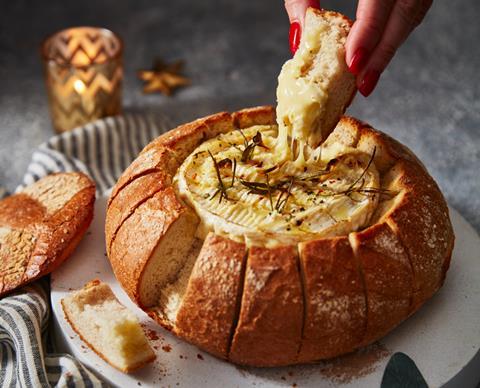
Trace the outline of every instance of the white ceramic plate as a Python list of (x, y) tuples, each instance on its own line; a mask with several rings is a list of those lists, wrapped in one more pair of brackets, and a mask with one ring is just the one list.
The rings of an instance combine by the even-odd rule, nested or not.
[[(89, 231), (70, 259), (52, 274), (51, 295), (57, 340), (60, 349), (71, 353), (111, 383), (120, 387), (178, 386), (187, 387), (243, 387), (248, 386), (265, 387), (284, 386), (315, 387), (379, 387), (385, 366), (391, 354), (398, 351), (408, 354), (415, 362), (431, 387), (438, 387), (448, 382), (466, 367), (480, 348), (480, 239), (474, 230), (455, 210), (451, 209), (451, 215), (456, 235), (456, 243), (451, 265), (444, 287), (417, 313), (393, 331), (378, 344), (347, 357), (316, 365), (264, 369), (256, 368), (241, 368), (217, 359), (178, 339), (158, 326), (144, 313), (131, 302), (114, 277), (105, 253), (104, 240), (105, 198), (98, 198), (96, 202), (94, 219)], [(156, 361), (142, 370), (130, 375), (123, 374), (110, 366), (84, 345), (66, 321), (59, 301), (71, 290), (79, 288), (95, 277), (109, 284), (120, 301), (137, 314), (150, 338), (157, 354)], [(478, 356), (474, 361), (477, 380), (480, 374)]]

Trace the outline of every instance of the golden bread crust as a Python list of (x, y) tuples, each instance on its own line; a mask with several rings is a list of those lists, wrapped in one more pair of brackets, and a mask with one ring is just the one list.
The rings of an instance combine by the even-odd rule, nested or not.
[(367, 323), (367, 309), (364, 284), (360, 268), (347, 237), (316, 240), (299, 244), (299, 248), (304, 290), (305, 308), (305, 318), (301, 346), (297, 362), (309, 362), (332, 357), (355, 350), (363, 340)]
[(118, 231), (116, 237), (112, 243), (109, 258), (115, 275), (131, 298), (142, 307), (148, 307), (143, 304), (140, 297), (140, 284), (143, 273), (159, 241), (170, 227), (182, 217), (190, 217), (194, 223), (196, 218), (191, 210), (179, 201), (172, 187), (168, 187), (158, 192), (137, 207), (131, 216), (127, 218)]
[(88, 228), (93, 217), (93, 209), (95, 197), (95, 185), (87, 176), (81, 173), (60, 173), (47, 176), (27, 187), (20, 192), (0, 201), (0, 265), (2, 274), (0, 280), (0, 296), (53, 271), (67, 258), (78, 244)]
[[(237, 317), (241, 294), (241, 287), (243, 283), (246, 249), (245, 245), (211, 233), (206, 237), (203, 247), (193, 268), (183, 300), (175, 321), (175, 333), (181, 337), (218, 357), (226, 359), (228, 355), (229, 347)], [(213, 272), (218, 276), (210, 276)]]
[(302, 332), (303, 308), (303, 298), (296, 247), (287, 246), (275, 248), (251, 247), (248, 254), (240, 312), (237, 326), (233, 338), (229, 355), (229, 360), (239, 364), (262, 366), (275, 366), (291, 364), (298, 354)]
[[(443, 283), (453, 249), (454, 237), (445, 200), (438, 187), (416, 156), (407, 148), (388, 136), (351, 117), (343, 117), (324, 144), (339, 143), (375, 155), (374, 162), (380, 173), (381, 187), (392, 192), (394, 197), (381, 198), (370, 227), (345, 236), (320, 239), (282, 248), (249, 247), (246, 264), (241, 264), (245, 247), (224, 237), (209, 235), (195, 264), (175, 322), (169, 322), (150, 309), (148, 313), (167, 328), (212, 354), (236, 363), (258, 366), (270, 366), (312, 362), (346, 353), (380, 338), (419, 308)], [(107, 243), (112, 247), (109, 257), (117, 277), (132, 298), (141, 306), (138, 295), (143, 269), (147, 264), (156, 245), (160, 244), (171, 224), (183, 213), (192, 213), (192, 223), (196, 216), (176, 195), (170, 183), (177, 167), (203, 141), (228, 130), (275, 122), (273, 107), (257, 107), (229, 114), (221, 113), (180, 126), (155, 140), (146, 147), (120, 180), (107, 213), (107, 228), (120, 226), (117, 232), (108, 234)], [(132, 183), (151, 174), (159, 174), (161, 182), (149, 187)], [(220, 278), (231, 280), (230, 288), (215, 283)], [(151, 162), (156, 153), (163, 155)], [(149, 219), (150, 227), (145, 227), (145, 219)], [(169, 200), (162, 198), (167, 191)], [(220, 288), (228, 291), (222, 295)]]

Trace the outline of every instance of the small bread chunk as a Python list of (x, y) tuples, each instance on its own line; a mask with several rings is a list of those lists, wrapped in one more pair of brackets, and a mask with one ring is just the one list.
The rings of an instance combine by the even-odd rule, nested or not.
[(0, 201), (0, 296), (9, 292), (53, 271), (67, 259), (81, 240), (88, 228), (93, 217), (93, 209), (95, 198), (95, 185), (87, 176), (81, 173), (57, 173), (45, 177), (15, 194)]
[(139, 368), (154, 360), (156, 357), (135, 315), (124, 307), (117, 299), (108, 285), (98, 280), (93, 280), (85, 285), (81, 290), (74, 292), (62, 299), (61, 304), (67, 320), (83, 341), (102, 358), (117, 369), (127, 373)]

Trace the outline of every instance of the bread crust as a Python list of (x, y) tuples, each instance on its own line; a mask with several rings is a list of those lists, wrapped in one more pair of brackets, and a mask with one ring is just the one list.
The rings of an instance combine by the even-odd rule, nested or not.
[(413, 277), (411, 265), (405, 250), (395, 234), (386, 223), (378, 223), (362, 231), (351, 233), (349, 237), (355, 255), (359, 263), (362, 273), (366, 292), (367, 308), (367, 325), (362, 344), (368, 344), (381, 337), (401, 322), (409, 315), (412, 303)]
[(401, 175), (395, 183), (400, 189), (404, 190), (405, 194), (402, 199), (386, 216), (386, 221), (395, 232), (408, 254), (412, 267), (414, 280), (413, 289), (413, 311), (415, 311), (440, 288), (443, 283), (449, 266), (455, 239), (447, 205), (436, 183), (422, 166), (406, 160), (398, 161)]
[(93, 210), (95, 198), (95, 185), (87, 176), (81, 173), (58, 173), (50, 175), (27, 187), (19, 193), (0, 201), (0, 261), (1, 267), (0, 296), (53, 271), (67, 259), (81, 240), (89, 226), (93, 217)]
[(175, 321), (175, 333), (181, 337), (218, 357), (226, 359), (228, 355), (229, 347), (237, 317), (243, 283), (246, 254), (246, 249), (245, 245), (217, 235), (210, 233), (204, 241), (203, 247), (193, 268), (183, 300)]
[(298, 354), (301, 339), (303, 320), (303, 296), (296, 247), (289, 246), (275, 248), (251, 247), (248, 254), (242, 298), (238, 322), (233, 338), (229, 355), (229, 360), (239, 364), (262, 366), (277, 366), (291, 364)]
[(187, 217), (193, 222), (198, 222), (195, 214), (178, 199), (172, 187), (168, 187), (158, 192), (137, 207), (131, 216), (127, 218), (118, 231), (117, 238), (112, 242), (109, 258), (115, 275), (127, 293), (140, 307), (147, 308), (140, 296), (140, 290), (141, 278), (155, 249), (170, 227), (182, 217)]
[[(298, 247), (294, 246), (277, 248), (250, 247), (243, 281), (238, 269), (239, 250), (237, 244), (225, 237), (209, 237), (205, 242), (192, 274), (175, 322), (162, 321), (151, 309), (146, 310), (160, 323), (208, 352), (236, 363), (258, 366), (274, 366), (311, 362), (341, 354), (377, 340), (420, 307), (442, 284), (450, 261), (454, 239), (446, 203), (438, 187), (415, 155), (407, 148), (388, 136), (351, 117), (343, 117), (324, 144), (339, 143), (374, 155), (374, 164), (380, 172), (382, 188), (390, 190), (393, 197), (380, 198), (379, 209), (370, 227), (347, 236), (328, 238), (302, 243)], [(174, 190), (169, 182), (150, 198), (143, 187), (140, 194), (148, 197), (137, 206), (137, 199), (128, 204), (119, 203), (122, 224), (112, 245), (123, 244), (123, 248), (111, 251), (109, 257), (121, 283), (133, 299), (139, 303), (136, 289), (141, 281), (142, 268), (148, 260), (149, 250), (160, 242), (169, 226), (145, 228), (139, 226), (143, 206), (151, 206), (150, 211), (159, 211), (159, 202), (148, 202), (168, 189), (174, 197)], [(274, 123), (274, 108), (259, 107), (228, 114), (222, 113), (181, 126), (155, 140), (139, 155), (139, 161), (160, 149), (166, 159), (169, 151), (177, 166), (200, 142), (232, 128), (243, 128), (258, 124)], [(121, 181), (118, 191), (126, 190), (131, 183), (144, 175), (158, 173), (161, 163), (151, 170), (151, 164), (135, 162), (137, 167), (124, 174), (131, 176)], [(180, 209), (190, 210), (177, 198), (163, 204), (164, 219), (174, 219)], [(215, 282), (222, 276), (232, 280), (228, 294), (222, 294)], [(237, 317), (232, 317), (235, 290), (241, 290), (241, 300)], [(143, 239), (142, 246), (128, 249), (127, 245), (134, 244), (140, 235)], [(235, 329), (229, 343), (225, 340), (232, 324)], [(200, 264), (207, 260), (213, 269), (209, 272)], [(125, 194), (125, 198), (137, 198), (132, 187), (132, 196)], [(234, 270), (226, 265), (235, 262)], [(167, 173), (172, 177), (176, 167)], [(223, 319), (226, 323), (223, 328), (219, 323)]]
[(299, 244), (300, 257), (303, 279), (305, 306), (305, 318), (301, 346), (297, 362), (306, 362), (334, 357), (355, 350), (363, 341), (367, 325), (367, 315), (366, 292), (360, 268), (347, 237), (332, 238), (316, 240)]

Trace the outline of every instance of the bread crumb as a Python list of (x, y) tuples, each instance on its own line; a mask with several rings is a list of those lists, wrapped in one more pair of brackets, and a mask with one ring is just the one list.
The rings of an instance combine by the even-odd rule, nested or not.
[(171, 346), (167, 344), (167, 345), (162, 346), (162, 350), (168, 353), (169, 352), (172, 350)]

